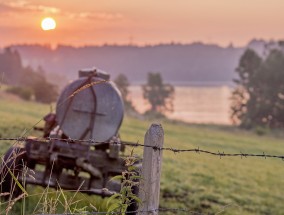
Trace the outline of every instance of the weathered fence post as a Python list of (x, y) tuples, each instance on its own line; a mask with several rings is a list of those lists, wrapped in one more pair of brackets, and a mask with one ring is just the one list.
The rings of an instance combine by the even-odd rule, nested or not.
[(148, 130), (145, 135), (144, 144), (152, 147), (144, 147), (143, 161), (142, 166), (142, 173), (139, 188), (139, 198), (141, 199), (142, 203), (139, 208), (139, 215), (157, 215), (158, 213), (159, 202), (160, 186), (160, 182), (162, 159), (162, 150), (159, 150), (159, 148), (163, 147), (164, 137), (164, 132), (162, 126), (159, 124), (152, 124)]

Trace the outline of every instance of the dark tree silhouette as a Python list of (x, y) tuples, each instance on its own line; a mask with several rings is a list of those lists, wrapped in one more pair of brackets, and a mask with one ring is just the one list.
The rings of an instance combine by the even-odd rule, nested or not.
[(22, 64), (20, 56), (18, 52), (16, 51), (11, 50), (11, 48), (5, 48), (3, 53), (1, 54), (0, 55), (0, 69), (1, 75), (3, 78), (2, 82), (9, 84), (16, 84), (20, 81), (19, 78), (19, 73), (22, 69)]
[(56, 100), (58, 95), (57, 88), (54, 84), (47, 81), (45, 75), (45, 73), (40, 66), (36, 71), (30, 67), (23, 67), (20, 55), (17, 51), (14, 51), (10, 48), (6, 48), (3, 53), (0, 53), (0, 73), (1, 81), (11, 86), (8, 91), (8, 92), (16, 94), (20, 96), (25, 99), (29, 100), (32, 93), (36, 101), (46, 103), (50, 103)]
[(277, 127), (284, 127), (284, 53), (279, 49), (275, 49), (269, 50), (267, 56), (263, 59), (256, 54), (253, 50), (248, 49), (241, 57), (238, 68), (237, 67), (236, 71), (240, 77), (234, 81), (237, 85), (232, 97), (233, 102), (232, 105), (232, 119), (236, 122), (240, 123), (240, 126), (246, 128), (250, 128), (258, 126)]
[(173, 104), (174, 88), (172, 85), (163, 83), (162, 76), (158, 73), (148, 73), (147, 80), (147, 84), (146, 84), (142, 86), (143, 94), (144, 99), (148, 100), (149, 103), (151, 107), (149, 111), (152, 113), (159, 113), (164, 114), (164, 113), (173, 111)]

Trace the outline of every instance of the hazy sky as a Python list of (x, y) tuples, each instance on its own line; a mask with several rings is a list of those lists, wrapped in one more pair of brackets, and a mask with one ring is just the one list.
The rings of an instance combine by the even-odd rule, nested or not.
[[(244, 45), (253, 38), (274, 39), (284, 39), (284, 0), (102, 0), (0, 0), (0, 48), (9, 44), (22, 43), (50, 43), (54, 45), (59, 43), (75, 45), (87, 45), (108, 43), (127, 44), (132, 43), (141, 45), (146, 44), (167, 43), (172, 41), (186, 43), (201, 41), (208, 43), (216, 43), (225, 46), (232, 42), (236, 45)], [(50, 31), (43, 31), (40, 27), (41, 19), (47, 16), (52, 16), (57, 22), (57, 29)]]

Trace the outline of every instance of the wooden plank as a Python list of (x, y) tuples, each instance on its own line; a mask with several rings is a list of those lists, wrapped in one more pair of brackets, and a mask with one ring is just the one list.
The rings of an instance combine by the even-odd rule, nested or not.
[[(139, 211), (144, 211), (139, 213), (139, 215), (157, 215), (159, 211), (155, 210), (159, 207), (160, 182), (162, 159), (162, 151), (158, 149), (154, 149), (150, 147), (144, 147), (143, 161), (142, 166), (142, 171), (141, 178), (139, 188), (139, 198), (141, 199), (142, 203), (139, 208)], [(145, 135), (144, 144), (159, 148), (163, 147), (164, 139), (164, 132), (162, 126), (159, 124), (152, 124), (148, 130)], [(145, 212), (150, 211), (152, 212)]]

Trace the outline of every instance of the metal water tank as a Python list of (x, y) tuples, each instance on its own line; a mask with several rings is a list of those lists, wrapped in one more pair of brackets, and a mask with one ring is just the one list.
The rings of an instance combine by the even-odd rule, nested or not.
[(108, 74), (97, 69), (88, 69), (79, 71), (79, 78), (67, 86), (62, 92), (57, 102), (56, 115), (57, 123), (64, 134), (73, 139), (91, 139), (98, 142), (103, 142), (109, 140), (118, 133), (118, 130), (122, 122), (124, 113), (124, 105), (119, 91), (113, 82), (110, 81)]

